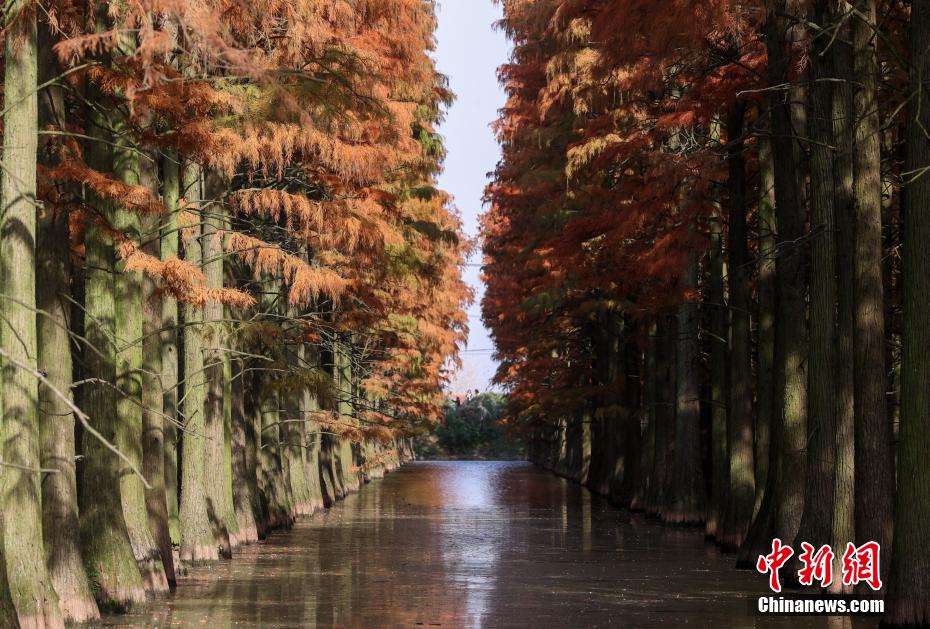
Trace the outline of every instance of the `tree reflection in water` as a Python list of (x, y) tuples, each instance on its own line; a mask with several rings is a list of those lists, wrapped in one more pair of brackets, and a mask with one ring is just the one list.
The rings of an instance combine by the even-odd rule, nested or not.
[(740, 629), (754, 627), (853, 627), (848, 618), (765, 618), (748, 614), (750, 601), (765, 593), (765, 580), (752, 573), (733, 569), (733, 557), (722, 555), (710, 544), (702, 545), (702, 530), (664, 527), (641, 516), (614, 508), (580, 487), (523, 463), (463, 462), (413, 463), (352, 495), (329, 510), (297, 524), (292, 531), (275, 534), (262, 543), (243, 548), (237, 560), (194, 569), (170, 599), (157, 601), (142, 613), (104, 619), (105, 626), (157, 627), (206, 625), (212, 629), (232, 627), (396, 627), (425, 626), (466, 627), (664, 626), (670, 623)]

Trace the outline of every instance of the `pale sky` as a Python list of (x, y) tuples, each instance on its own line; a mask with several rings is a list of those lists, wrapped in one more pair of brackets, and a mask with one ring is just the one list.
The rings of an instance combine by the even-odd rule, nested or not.
[[(504, 103), (504, 94), (497, 82), (496, 68), (509, 59), (509, 45), (504, 34), (492, 27), (501, 16), (501, 7), (490, 0), (439, 0), (439, 18), (437, 60), (439, 70), (448, 76), (457, 99), (440, 130), (448, 152), (444, 172), (440, 179), (440, 187), (452, 194), (463, 218), (465, 231), (471, 236), (478, 234), (478, 218), (482, 210), (482, 198), (488, 175), (495, 168), (500, 156), (498, 144), (489, 126), (496, 118), (498, 110)], [(493, 345), (481, 321), (480, 305), (483, 289), (479, 278), (481, 255), (478, 250), (473, 256), (465, 276), (469, 284), (475, 288), (476, 301), (469, 310), (470, 335), (467, 347), (462, 355), (464, 364), (452, 387), (454, 392), (488, 388), (496, 367), (491, 352)]]

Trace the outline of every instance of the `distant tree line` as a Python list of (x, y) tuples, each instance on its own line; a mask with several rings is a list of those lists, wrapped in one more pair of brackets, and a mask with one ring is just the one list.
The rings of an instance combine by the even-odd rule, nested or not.
[(495, 393), (480, 393), (474, 396), (460, 397), (447, 401), (444, 411), (443, 420), (434, 431), (420, 437), (414, 442), (418, 456), (425, 458), (447, 458), (501, 460), (522, 459), (524, 455), (522, 441), (503, 424), (506, 401), (502, 395)]

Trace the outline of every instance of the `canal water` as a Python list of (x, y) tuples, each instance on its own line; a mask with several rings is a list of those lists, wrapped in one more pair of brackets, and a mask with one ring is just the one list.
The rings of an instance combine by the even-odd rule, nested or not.
[(766, 578), (756, 573), (732, 569), (733, 557), (721, 556), (699, 531), (666, 527), (644, 517), (615, 508), (580, 487), (522, 462), (417, 462), (368, 485), (328, 511), (300, 522), (290, 531), (274, 534), (262, 543), (243, 548), (235, 560), (196, 570), (181, 581), (177, 593), (134, 615), (106, 618), (105, 627), (360, 627), (516, 627), (543, 628), (692, 626), (697, 627), (851, 627), (849, 618), (772, 618), (749, 613), (757, 597), (766, 594)]

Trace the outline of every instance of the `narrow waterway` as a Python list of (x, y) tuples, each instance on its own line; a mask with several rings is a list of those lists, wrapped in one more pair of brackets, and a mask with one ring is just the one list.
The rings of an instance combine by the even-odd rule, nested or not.
[(329, 511), (299, 523), (292, 531), (276, 534), (260, 544), (244, 548), (234, 561), (224, 562), (211, 569), (198, 569), (182, 581), (177, 594), (136, 615), (107, 618), (106, 626), (152, 627), (183, 626), (223, 629), (230, 627), (624, 627), (680, 626), (711, 627), (849, 627), (849, 618), (763, 618), (748, 611), (758, 595), (766, 594), (764, 576), (732, 568), (732, 557), (723, 557), (695, 530), (672, 529), (613, 507), (579, 487), (524, 463), (464, 462), (423, 462), (410, 464), (380, 481), (373, 482)]

